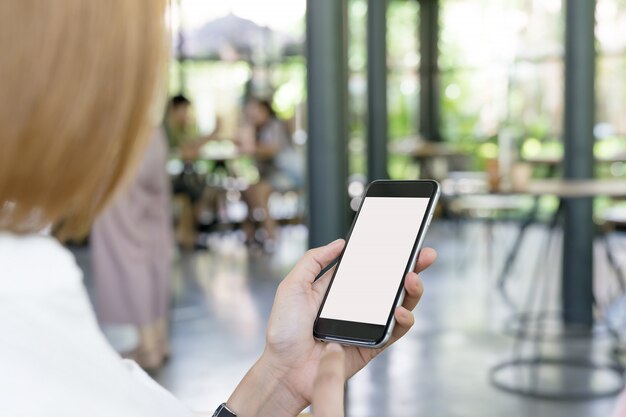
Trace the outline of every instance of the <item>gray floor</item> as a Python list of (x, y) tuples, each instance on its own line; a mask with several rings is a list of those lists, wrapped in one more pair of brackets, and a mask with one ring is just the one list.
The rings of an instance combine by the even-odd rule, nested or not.
[[(579, 402), (559, 402), (534, 400), (500, 391), (489, 385), (488, 374), (490, 367), (509, 355), (514, 340), (502, 330), (512, 311), (495, 287), (496, 276), (517, 229), (514, 224), (496, 226), (491, 230), (482, 223), (457, 224), (434, 222), (426, 243), (439, 251), (439, 259), (435, 266), (423, 274), (426, 289), (424, 297), (416, 311), (417, 325), (406, 337), (378, 358), (350, 381), (348, 392), (348, 417), (445, 416), (449, 417), (608, 416), (614, 404), (614, 398)], [(175, 268), (172, 335), (172, 359), (156, 377), (162, 384), (195, 410), (212, 410), (227, 397), (262, 350), (265, 326), (277, 284), (305, 249), (306, 229), (302, 227), (283, 228), (278, 251), (272, 256), (250, 255), (235, 235), (213, 236), (210, 251), (180, 257)], [(530, 229), (508, 283), (509, 293), (514, 303), (521, 303), (533, 274), (541, 273), (541, 284), (548, 284), (542, 309), (556, 305), (559, 235), (552, 245), (544, 248), (546, 230), (537, 226)], [(601, 291), (610, 290), (611, 282), (603, 248), (598, 244), (596, 270)], [(604, 383), (601, 375), (588, 378), (587, 382), (595, 385)]]

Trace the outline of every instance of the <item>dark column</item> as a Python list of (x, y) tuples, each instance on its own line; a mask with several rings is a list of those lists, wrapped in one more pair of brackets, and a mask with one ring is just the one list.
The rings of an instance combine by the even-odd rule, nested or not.
[(430, 141), (440, 141), (440, 107), (439, 84), (438, 54), (439, 22), (439, 0), (419, 0), (420, 7), (419, 16), (420, 72), (420, 96), (419, 119), (419, 130), (422, 137)]
[(308, 189), (309, 221), (309, 243), (311, 247), (325, 244), (339, 237), (343, 237), (347, 230), (349, 211), (347, 191), (347, 177), (348, 173), (347, 144), (348, 135), (347, 122), (347, 4), (345, 0), (307, 0), (307, 38), (308, 140)]
[[(564, 162), (564, 176), (568, 179), (587, 179), (594, 177), (594, 161), (593, 152), (594, 136), (593, 132), (595, 107), (594, 102), (595, 47), (594, 24), (595, 0), (568, 0), (564, 2), (566, 15), (565, 50), (565, 99), (564, 132), (565, 155)], [(592, 198), (579, 198), (564, 200), (564, 232), (562, 289), (564, 319), (566, 324), (591, 326), (593, 322), (593, 295), (592, 291), (594, 226), (592, 220)]]
[(387, 178), (387, 150), (388, 128), (387, 97), (387, 79), (386, 20), (387, 0), (368, 0), (367, 17), (367, 79), (368, 85), (367, 148), (367, 164), (369, 181)]

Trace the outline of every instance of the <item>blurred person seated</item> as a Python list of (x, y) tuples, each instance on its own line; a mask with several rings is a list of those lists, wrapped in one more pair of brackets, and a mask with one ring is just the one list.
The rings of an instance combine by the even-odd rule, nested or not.
[[(0, 112), (0, 303), (0, 385), (2, 396), (0, 407), (2, 416), (95, 417), (190, 417), (195, 415), (141, 370), (134, 361), (122, 360), (102, 336), (84, 287), (81, 273), (72, 254), (46, 232), (51, 225), (65, 219), (59, 231), (61, 238), (84, 236), (97, 216), (133, 177), (158, 120), (159, 95), (166, 80), (167, 56), (164, 0), (134, 0), (38, 2), (26, 0), (0, 3), (0, 47), (4, 55)], [(281, 283), (277, 291), (268, 326), (265, 349), (225, 404), (239, 417), (295, 416), (313, 401), (318, 417), (341, 416), (341, 389), (345, 381), (382, 351), (324, 344), (313, 339), (312, 326), (331, 278), (330, 271), (316, 281), (317, 275), (340, 255), (345, 243), (341, 239), (306, 253)], [(404, 335), (414, 323), (412, 312), (423, 291), (417, 273), (409, 273), (406, 280), (407, 297), (397, 311), (392, 343)], [(422, 250), (417, 269), (424, 269), (434, 261), (434, 250)], [(135, 264), (148, 261), (139, 253), (134, 260)], [(65, 106), (70, 96), (78, 106)]]
[(164, 120), (164, 126), (171, 152), (177, 155), (185, 162), (193, 162), (199, 158), (201, 148), (209, 141), (217, 138), (219, 131), (219, 118), (215, 128), (211, 134), (205, 135), (201, 135), (192, 115), (192, 103), (188, 98), (181, 94), (170, 98), (167, 108)]
[(183, 163), (183, 170), (173, 181), (173, 194), (180, 213), (175, 234), (176, 240), (183, 249), (193, 249), (197, 243), (196, 234), (198, 224), (197, 220), (202, 209), (202, 201), (207, 190), (205, 177), (195, 171), (195, 163), (199, 158), (202, 147), (208, 142), (217, 138), (219, 134), (219, 119), (216, 127), (211, 134), (202, 136), (192, 116), (191, 107), (191, 101), (183, 95), (176, 95), (169, 100), (164, 121), (164, 126), (167, 136), (171, 154), (179, 157)]
[(143, 369), (156, 370), (169, 355), (168, 324), (172, 247), (173, 241), (170, 210), (170, 187), (165, 167), (167, 160), (167, 142), (162, 127), (152, 133), (147, 150), (143, 156), (138, 170), (129, 184), (97, 218), (92, 228), (91, 237), (92, 266), (96, 315), (103, 330), (116, 349), (136, 361)]
[(237, 143), (241, 152), (253, 155), (256, 167), (259, 173), (259, 180), (244, 191), (243, 195), (248, 207), (248, 215), (243, 227), (246, 234), (246, 241), (250, 244), (261, 244), (267, 251), (272, 251), (275, 244), (277, 223), (272, 217), (269, 211), (269, 200), (273, 190), (299, 186), (302, 181), (301, 175), (297, 174), (298, 165), (302, 165), (294, 150), (286, 124), (280, 120), (269, 101), (252, 98), (246, 102), (244, 109), (244, 122), (237, 139)]

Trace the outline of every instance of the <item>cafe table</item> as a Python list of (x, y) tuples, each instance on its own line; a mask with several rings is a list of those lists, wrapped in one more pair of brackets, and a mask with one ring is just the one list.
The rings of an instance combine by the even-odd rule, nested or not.
[[(593, 280), (591, 264), (593, 257), (593, 235), (576, 238), (576, 230), (565, 230), (563, 245), (564, 267), (561, 274), (561, 311), (555, 313), (545, 311), (531, 312), (529, 307), (542, 296), (538, 288), (541, 284), (539, 277), (543, 265), (538, 263), (523, 305), (525, 310), (518, 313), (512, 358), (500, 363), (492, 368), (490, 375), (492, 384), (503, 390), (537, 398), (564, 400), (595, 398), (614, 394), (623, 388), (622, 369), (620, 364), (613, 363), (611, 358), (600, 362), (592, 356), (573, 358), (567, 355), (543, 355), (540, 345), (546, 341), (545, 327), (541, 321), (557, 318), (562, 325), (563, 333), (552, 340), (567, 348), (569, 338), (573, 335), (579, 340), (586, 340), (591, 344), (595, 337), (593, 326), (587, 327), (585, 323), (593, 323)], [(558, 220), (568, 208), (567, 204), (569, 200), (601, 197), (626, 198), (626, 180), (604, 179), (572, 180), (566, 179), (532, 180), (523, 188), (497, 192), (501, 194), (523, 194), (537, 197), (552, 196), (559, 198), (559, 207), (550, 223), (549, 238), (558, 224)], [(505, 280), (522, 242), (527, 226), (536, 220), (537, 212), (536, 206), (521, 226), (504, 268), (499, 285), (505, 286)], [(589, 373), (589, 381), (610, 381), (605, 384), (578, 386), (562, 376), (581, 371)], [(573, 309), (577, 310), (574, 316), (578, 319), (583, 318), (580, 322), (567, 320)], [(558, 374), (560, 378), (553, 378), (546, 382), (545, 374)], [(522, 348), (526, 342), (531, 344), (530, 354)], [(544, 369), (543, 379), (539, 374)], [(589, 222), (593, 222), (590, 214)], [(573, 227), (566, 223), (565, 227)]]
[(237, 177), (229, 163), (243, 156), (232, 142), (228, 141), (210, 142), (200, 149), (199, 159), (205, 162), (210, 162), (211, 164), (209, 169), (207, 181), (213, 185), (219, 185), (224, 187), (226, 183), (233, 183), (232, 179)]
[(465, 165), (463, 162), (471, 156), (468, 153), (452, 145), (438, 142), (421, 142), (411, 152), (412, 159), (419, 164), (422, 177), (438, 179), (445, 178), (451, 167), (456, 162)]
[[(539, 155), (537, 156), (527, 157), (522, 159), (522, 161), (533, 165), (543, 165), (551, 167), (556, 167), (560, 165), (563, 161), (563, 157), (558, 155), (545, 155), (543, 156)], [(611, 155), (601, 156), (595, 156), (595, 163), (607, 163), (609, 164), (619, 162), (626, 162), (626, 153), (616, 153)]]
[[(554, 216), (553, 222), (555, 222), (564, 209), (564, 204), (567, 199), (578, 198), (590, 198), (601, 197), (622, 198), (626, 197), (626, 181), (613, 179), (568, 180), (564, 179), (546, 179), (529, 181), (526, 187), (508, 190), (499, 190), (493, 194), (505, 195), (516, 194), (533, 196), (534, 197), (553, 196), (559, 198), (559, 208)], [(505, 265), (498, 279), (499, 286), (503, 284), (515, 260), (516, 255), (523, 241), (526, 230), (529, 225), (535, 222), (538, 214), (538, 204), (536, 203), (533, 207), (521, 226), (511, 250), (505, 261)], [(565, 258), (576, 258), (578, 254), (571, 253), (567, 254), (563, 253)], [(578, 303), (582, 300), (567, 300)], [(569, 245), (563, 250), (570, 250)], [(564, 284), (567, 278), (563, 277)]]

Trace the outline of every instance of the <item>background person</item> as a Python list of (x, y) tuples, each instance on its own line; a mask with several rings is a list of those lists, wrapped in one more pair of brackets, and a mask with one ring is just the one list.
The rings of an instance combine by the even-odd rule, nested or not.
[(208, 142), (217, 138), (219, 134), (219, 123), (211, 134), (202, 136), (192, 116), (191, 101), (181, 94), (173, 97), (169, 100), (163, 124), (166, 132), (171, 154), (180, 157), (183, 164), (183, 171), (173, 179), (173, 194), (179, 213), (175, 234), (176, 240), (183, 249), (193, 249), (198, 242), (196, 233), (198, 224), (197, 220), (202, 209), (202, 199), (207, 190), (205, 177), (197, 172), (194, 165), (200, 156), (201, 148)]
[[(2, 416), (92, 417), (189, 417), (193, 414), (130, 361), (122, 361), (101, 334), (82, 282), (81, 273), (71, 253), (53, 238), (41, 231), (64, 219), (59, 235), (66, 238), (85, 234), (93, 220), (112, 199), (140, 161), (158, 119), (155, 111), (165, 80), (166, 57), (165, 0), (111, 0), (104, 2), (69, 0), (54, 3), (24, 0), (0, 3), (0, 47), (5, 59), (0, 80), (4, 94), (0, 98), (0, 285), (0, 384)], [(240, 417), (295, 416), (313, 400), (327, 400), (315, 381), (321, 361), (326, 358), (325, 345), (312, 337), (313, 322), (330, 281), (330, 272), (316, 281), (317, 275), (339, 255), (345, 244), (342, 239), (306, 253), (279, 286), (271, 314), (264, 351), (226, 403)], [(407, 297), (397, 311), (392, 342), (404, 335), (415, 321), (411, 313), (423, 291), (417, 274), (409, 273), (406, 280)], [(345, 348), (345, 376), (350, 377), (381, 351), (355, 348)], [(434, 262), (434, 251), (422, 250), (418, 270)], [(69, 94), (79, 106), (63, 106)]]
[(162, 129), (156, 129), (153, 134), (138, 171), (129, 185), (97, 218), (93, 226), (91, 236), (92, 261), (95, 305), (98, 319), (105, 332), (113, 337), (131, 339), (132, 350), (125, 348), (124, 355), (133, 359), (145, 369), (157, 369), (169, 354), (168, 333), (167, 335), (173, 236), (171, 228), (170, 201), (170, 187), (165, 168), (167, 157), (167, 147), (165, 135)]
[(219, 133), (219, 118), (217, 125), (212, 133), (207, 135), (201, 135), (196, 123), (192, 115), (191, 102), (188, 98), (181, 94), (170, 98), (167, 108), (164, 120), (164, 126), (171, 152), (179, 155), (183, 161), (193, 161), (198, 159), (200, 148), (210, 141), (216, 139)]
[[(285, 175), (279, 167), (278, 160), (281, 154), (288, 152), (292, 145), (286, 125), (279, 119), (270, 102), (266, 100), (249, 99), (244, 108), (244, 125), (241, 130), (237, 141), (241, 151), (253, 155), (256, 167), (259, 173), (259, 180), (244, 191), (243, 196), (248, 206), (248, 216), (244, 225), (244, 229), (248, 243), (259, 243), (268, 249), (272, 249), (275, 241), (277, 224), (269, 212), (269, 199), (272, 192), (285, 182)], [(258, 229), (256, 225), (260, 225), (263, 229)]]

